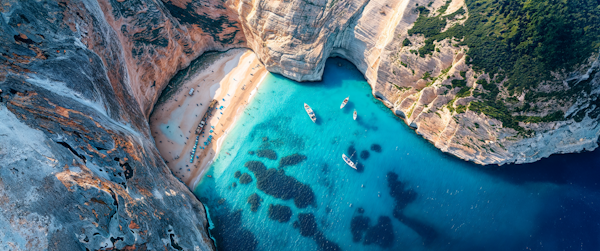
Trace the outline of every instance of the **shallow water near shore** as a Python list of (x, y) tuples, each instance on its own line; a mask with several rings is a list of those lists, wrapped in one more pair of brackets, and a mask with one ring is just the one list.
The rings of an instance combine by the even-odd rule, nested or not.
[[(298, 83), (277, 75), (267, 76), (252, 100), (224, 141), (215, 161), (195, 189), (195, 193), (208, 208), (215, 227), (211, 230), (219, 250), (564, 250), (600, 250), (600, 212), (596, 209), (600, 203), (600, 188), (597, 183), (600, 172), (600, 158), (596, 152), (551, 157), (534, 164), (497, 167), (481, 167), (442, 153), (408, 127), (379, 101), (372, 96), (370, 87), (358, 70), (349, 61), (333, 58), (327, 61), (322, 82)], [(344, 153), (360, 164), (358, 172), (345, 164), (341, 157)], [(309, 104), (317, 115), (317, 124), (311, 121), (304, 110), (303, 103)], [(341, 102), (350, 95), (350, 101), (344, 109), (339, 109)], [(358, 113), (358, 120), (351, 119), (354, 108)]]

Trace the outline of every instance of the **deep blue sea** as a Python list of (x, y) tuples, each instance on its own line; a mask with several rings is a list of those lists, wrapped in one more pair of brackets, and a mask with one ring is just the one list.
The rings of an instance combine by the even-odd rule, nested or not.
[[(196, 188), (195, 193), (208, 208), (213, 225), (211, 231), (219, 250), (516, 250), (600, 250), (600, 156), (599, 151), (550, 157), (534, 164), (484, 167), (472, 164), (443, 153), (419, 136), (371, 94), (371, 88), (357, 69), (349, 61), (333, 58), (327, 61), (322, 82), (300, 83), (272, 74), (266, 77), (258, 92), (225, 140), (215, 162)], [(344, 153), (360, 164), (358, 172), (345, 164), (341, 157)], [(317, 123), (311, 122), (303, 107), (304, 102), (309, 104), (317, 115)], [(343, 111), (338, 107), (348, 95), (351, 99)], [(354, 122), (351, 114), (356, 109), (359, 118)]]

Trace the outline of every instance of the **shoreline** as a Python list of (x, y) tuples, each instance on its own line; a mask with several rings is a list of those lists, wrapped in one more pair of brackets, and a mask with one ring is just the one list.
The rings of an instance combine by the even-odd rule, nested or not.
[[(250, 102), (255, 93), (257, 92), (259, 87), (262, 82), (266, 77), (268, 72), (266, 70), (261, 74), (262, 76), (254, 88), (250, 93), (246, 102), (242, 106), (238, 108), (235, 114), (233, 121), (230, 126), (225, 129), (223, 136), (218, 138), (217, 143), (214, 150), (215, 153), (218, 153), (221, 147), (223, 142), (227, 137), (230, 130), (236, 123), (240, 115), (240, 113), (244, 111), (246, 107)], [(217, 156), (217, 154), (215, 154), (212, 159), (199, 169), (199, 173), (196, 174), (194, 178), (190, 182), (186, 183), (193, 191), (200, 181), (208, 169), (211, 163), (213, 163)]]
[[(233, 49), (221, 54), (215, 59), (202, 62), (205, 66), (190, 74), (178, 84), (178, 90), (163, 102), (157, 105), (150, 119), (150, 127), (158, 150), (173, 173), (193, 191), (216, 157), (221, 145), (258, 88), (268, 73), (253, 51), (246, 49)], [(208, 109), (208, 105), (213, 99), (219, 102), (212, 116), (208, 118), (205, 128), (199, 139), (193, 162), (190, 164), (190, 157), (196, 138), (195, 130), (198, 124)], [(194, 88), (194, 95), (189, 95), (190, 88)], [(212, 135), (211, 141), (207, 141), (208, 135)]]

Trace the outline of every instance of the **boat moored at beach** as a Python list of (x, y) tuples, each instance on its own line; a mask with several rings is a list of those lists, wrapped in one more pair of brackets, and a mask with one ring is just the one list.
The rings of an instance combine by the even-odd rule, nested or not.
[(357, 118), (357, 112), (358, 111), (354, 110), (353, 117), (354, 120), (358, 119)]
[(343, 109), (345, 107), (349, 100), (349, 95), (342, 103), (340, 107), (340, 109)]
[(344, 154), (342, 154), (342, 157), (343, 159), (346, 163), (347, 164), (354, 169), (357, 169), (356, 164), (352, 161), (351, 161), (349, 157), (348, 157)]
[(304, 107), (307, 113), (313, 122), (316, 123), (316, 119), (317, 119), (315, 114), (310, 106), (305, 103), (304, 102)]
[(202, 134), (204, 127), (205, 126), (212, 115), (213, 109), (214, 108), (216, 109), (217, 104), (218, 106), (218, 101), (213, 99), (210, 103), (208, 108), (206, 112), (203, 116), (196, 129), (195, 133), (199, 135)]

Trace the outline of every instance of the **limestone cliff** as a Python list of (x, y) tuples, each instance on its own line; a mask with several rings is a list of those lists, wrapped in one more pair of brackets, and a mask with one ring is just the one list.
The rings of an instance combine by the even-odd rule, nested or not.
[[(465, 26), (470, 19), (469, 6), (498, 4), (497, 1), (431, 0), (337, 0), (269, 1), (230, 0), (227, 5), (233, 10), (237, 10), (249, 47), (257, 53), (268, 69), (299, 81), (320, 79), (327, 57), (338, 56), (348, 59), (362, 71), (373, 88), (373, 93), (400, 116), (421, 135), (443, 151), (479, 164), (495, 164), (532, 162), (555, 153), (566, 153), (596, 149), (600, 132), (598, 95), (600, 88), (597, 53), (586, 54), (587, 60), (581, 60), (568, 69), (541, 72), (549, 77), (516, 94), (503, 83), (525, 81), (515, 77), (499, 79), (503, 74), (490, 75), (484, 69), (473, 70), (472, 58), (467, 59), (471, 51), (461, 36), (441, 39), (439, 34), (451, 30), (455, 26)], [(499, 97), (492, 97), (503, 103), (516, 100), (497, 116), (490, 116), (491, 112), (480, 105), (494, 100), (485, 96), (488, 92), (480, 81), (493, 81), (499, 90)], [(563, 43), (567, 51), (577, 51), (581, 45)], [(420, 32), (414, 25), (421, 16), (425, 27)], [(428, 39), (421, 33), (433, 33), (439, 41)], [(501, 11), (492, 6), (487, 16)], [(572, 8), (593, 8), (573, 3)], [(590, 29), (597, 33), (598, 25), (593, 23)], [(502, 113), (509, 117), (501, 122)], [(511, 4), (502, 0), (499, 4)], [(523, 100), (532, 96), (534, 100)]]
[[(172, 75), (204, 51), (239, 46), (241, 34), (234, 21), (229, 21), (226, 8), (218, 4), (202, 7), (202, 12), (197, 13), (193, 10), (176, 12), (178, 4), (167, 5), (154, 1), (1, 1), (0, 6), (0, 120), (0, 250), (213, 250), (213, 243), (207, 234), (207, 222), (204, 207), (182, 183), (174, 178), (155, 148), (146, 118), (158, 96)], [(208, 21), (190, 23), (180, 22), (174, 15), (202, 18)], [(197, 8), (189, 3), (188, 8)]]

